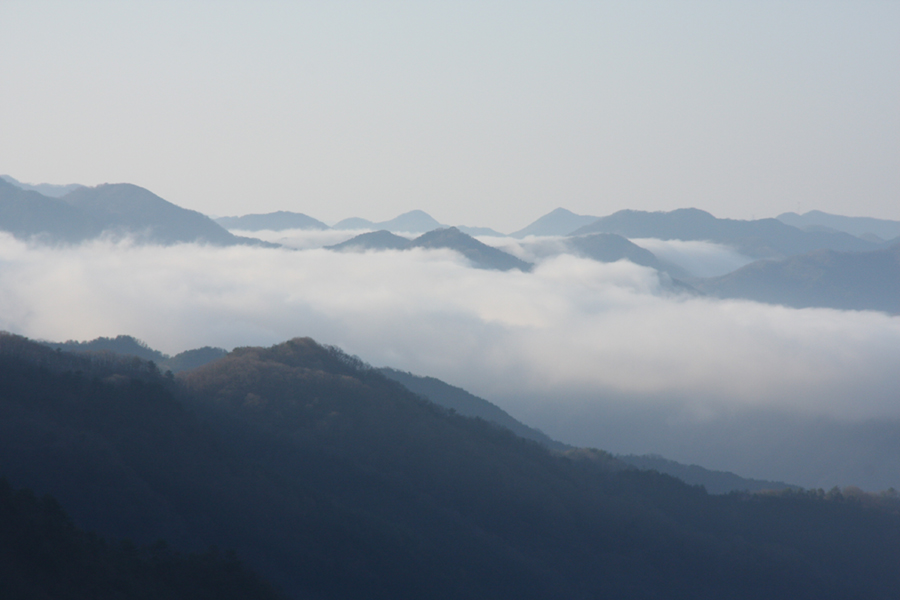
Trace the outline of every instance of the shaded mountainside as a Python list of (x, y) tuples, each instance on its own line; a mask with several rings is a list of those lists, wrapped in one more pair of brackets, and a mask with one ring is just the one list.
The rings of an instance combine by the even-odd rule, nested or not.
[(868, 252), (840, 252), (822, 250), (777, 261), (757, 261), (724, 276), (694, 282), (695, 287), (708, 294), (723, 298), (741, 298), (799, 308), (822, 307), (849, 310), (875, 310), (900, 315), (900, 243), (889, 248)]
[(722, 494), (737, 491), (757, 492), (771, 490), (785, 490), (792, 489), (797, 490), (801, 488), (786, 483), (762, 480), (743, 478), (733, 473), (706, 469), (697, 465), (685, 465), (664, 458), (658, 455), (617, 455), (616, 458), (634, 467), (645, 470), (653, 470), (673, 476), (691, 485), (702, 485), (710, 494)]
[(242, 242), (240, 238), (234, 236), (203, 214), (176, 206), (145, 189), (131, 184), (104, 184), (94, 187), (81, 187), (61, 198), (69, 204), (91, 214), (96, 215), (104, 222), (104, 230), (118, 234), (136, 236), (139, 241), (169, 244), (184, 242), (202, 242), (220, 245), (229, 245)]
[(570, 446), (554, 440), (539, 430), (530, 427), (517, 420), (500, 408), (486, 400), (476, 396), (461, 388), (453, 386), (433, 377), (424, 377), (390, 368), (380, 368), (380, 372), (387, 377), (398, 382), (411, 391), (434, 403), (454, 411), (463, 416), (480, 418), (506, 428), (522, 438), (533, 440), (548, 448), (558, 450), (568, 450)]
[(0, 477), (0, 597), (7, 599), (102, 600), (149, 600), (167, 598), (175, 600), (226, 599), (262, 600), (283, 598), (268, 585), (242, 566), (233, 554), (222, 555), (215, 551), (185, 556), (173, 551), (163, 542), (139, 549), (129, 542), (111, 543), (76, 528), (58, 503), (51, 497), (38, 498), (28, 490), (15, 490)]
[(517, 269), (530, 272), (532, 265), (505, 252), (487, 245), (453, 227), (450, 228), (433, 230), (413, 240), (396, 235), (386, 230), (365, 233), (338, 244), (326, 247), (331, 250), (344, 251), (385, 250), (391, 249), (400, 250), (415, 248), (446, 248), (458, 252), (468, 259), (475, 268), (504, 270)]
[[(386, 367), (378, 370), (385, 376), (400, 383), (415, 394), (463, 416), (480, 418), (505, 428), (521, 437), (535, 441), (553, 450), (566, 451), (573, 447), (551, 438), (539, 430), (518, 421), (496, 405), (465, 390), (432, 377), (423, 377)], [(197, 368), (227, 355), (225, 349), (206, 347), (184, 351), (174, 356), (168, 356), (127, 335), (121, 335), (114, 338), (101, 337), (87, 342), (44, 343), (51, 348), (84, 355), (95, 360), (104, 358), (106, 353), (113, 353), (125, 358), (134, 357), (153, 362), (162, 371), (170, 370), (174, 373)], [(792, 488), (787, 484), (742, 478), (734, 473), (709, 470), (696, 465), (685, 465), (656, 456), (623, 456), (624, 461), (637, 468), (650, 469), (676, 477), (692, 485), (702, 485), (711, 493), (725, 493), (733, 491), (750, 491)]]
[(251, 214), (240, 216), (219, 217), (213, 220), (224, 228), (231, 230), (257, 231), (266, 230), (279, 231), (291, 229), (314, 230), (325, 230), (329, 228), (326, 224), (305, 214), (285, 211), (279, 211), (265, 214)]
[(0, 463), (12, 484), (54, 494), (79, 526), (143, 542), (165, 537), (177, 548), (214, 545), (235, 549), (246, 562), (297, 598), (790, 598), (893, 598), (899, 584), (900, 524), (898, 500), (857, 494), (799, 493), (713, 496), (661, 474), (611, 468), (610, 456), (595, 450), (559, 455), (481, 420), (460, 417), (421, 398), (340, 351), (301, 338), (270, 348), (243, 348), (171, 381), (146, 363), (104, 362), (56, 351), (16, 336), (2, 335), (0, 343)]
[(184, 242), (209, 243), (219, 245), (250, 244), (274, 247), (275, 245), (233, 235), (201, 213), (184, 209), (166, 201), (147, 190), (130, 184), (106, 184), (93, 187), (79, 187), (59, 198), (51, 198), (34, 191), (24, 190), (0, 179), (0, 228), (23, 240), (37, 236), (40, 241), (74, 243), (93, 239), (101, 235), (129, 236), (142, 243), (169, 244)]
[(538, 236), (563, 236), (571, 234), (578, 229), (589, 225), (599, 218), (592, 216), (578, 215), (563, 208), (558, 208), (541, 217), (526, 227), (511, 234), (510, 237), (521, 238), (531, 235)]
[(877, 249), (877, 245), (843, 232), (804, 231), (775, 219), (745, 220), (719, 219), (704, 211), (692, 208), (675, 210), (670, 212), (652, 212), (625, 210), (598, 219), (591, 224), (578, 229), (570, 235), (583, 235), (593, 233), (615, 233), (628, 238), (645, 238), (710, 241), (733, 246), (743, 254), (757, 258), (779, 258), (808, 252), (820, 249), (830, 249), (842, 251), (865, 251)]
[(0, 228), (21, 239), (26, 239), (36, 236), (43, 241), (73, 243), (98, 236), (103, 230), (103, 222), (98, 216), (76, 208), (62, 200), (45, 196), (35, 191), (22, 189), (0, 178)]

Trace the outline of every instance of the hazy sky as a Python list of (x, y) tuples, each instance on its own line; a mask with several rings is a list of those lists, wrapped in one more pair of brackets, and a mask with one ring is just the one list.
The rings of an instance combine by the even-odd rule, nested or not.
[(416, 207), (443, 222), (516, 230), (559, 205), (583, 214), (607, 214), (622, 208), (664, 210), (694, 205), (720, 216), (748, 218), (816, 208), (835, 213), (900, 218), (900, 2), (489, 2), (54, 2), (2, 0), (0, 8), (0, 171), (27, 182), (79, 183), (129, 182), (144, 186), (179, 205), (217, 215), (293, 210), (330, 222), (353, 215), (381, 221)]

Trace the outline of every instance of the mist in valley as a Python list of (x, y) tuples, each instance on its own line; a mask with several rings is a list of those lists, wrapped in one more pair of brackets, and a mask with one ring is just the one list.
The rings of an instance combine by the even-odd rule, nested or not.
[[(745, 301), (719, 300), (673, 288), (667, 275), (625, 261), (602, 263), (555, 251), (561, 242), (555, 239), (484, 239), (537, 263), (532, 273), (476, 269), (451, 249), (337, 253), (320, 247), (348, 239), (359, 232), (318, 232), (271, 232), (294, 249), (195, 245), (150, 246), (106, 239), (63, 248), (34, 245), (4, 235), (0, 240), (0, 328), (30, 337), (58, 341), (130, 334), (169, 354), (203, 346), (271, 345), (299, 335), (335, 345), (369, 363), (436, 377), (497, 403), (510, 414), (564, 442), (624, 453), (658, 453), (676, 460), (814, 487), (853, 484), (876, 490), (895, 485), (889, 475), (900, 460), (890, 434), (900, 430), (899, 378), (894, 351), (900, 341), (900, 319), (882, 313), (823, 309), (794, 309)], [(669, 249), (666, 258), (688, 270), (713, 269), (741, 259), (724, 245), (643, 241), (647, 247)], [(881, 457), (870, 473), (856, 468), (867, 452)], [(873, 438), (872, 427), (887, 433)]]

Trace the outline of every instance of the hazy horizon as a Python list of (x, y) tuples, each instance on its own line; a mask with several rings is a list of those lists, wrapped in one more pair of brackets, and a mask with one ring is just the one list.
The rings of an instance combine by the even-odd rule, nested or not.
[(900, 78), (900, 5), (895, 3), (655, 2), (307, 3), (64, 2), (0, 2), (2, 73), (6, 92), (0, 99), (0, 171), (29, 183), (135, 183), (182, 207), (220, 216), (291, 210), (332, 223), (351, 215), (379, 221), (419, 208), (444, 223), (485, 226), (510, 233), (560, 205), (579, 214), (609, 214), (625, 207), (653, 211), (695, 206), (721, 217), (744, 219), (811, 210), (900, 220)]

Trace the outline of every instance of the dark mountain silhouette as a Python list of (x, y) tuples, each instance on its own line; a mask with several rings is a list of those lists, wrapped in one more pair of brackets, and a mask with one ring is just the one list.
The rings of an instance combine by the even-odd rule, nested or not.
[(60, 198), (50, 198), (33, 191), (23, 190), (0, 179), (0, 228), (22, 239), (36, 238), (41, 241), (75, 243), (95, 238), (101, 235), (129, 236), (142, 243), (169, 244), (184, 242), (196, 242), (220, 245), (247, 244), (275, 247), (278, 245), (234, 236), (201, 213), (181, 208), (166, 201), (145, 189), (129, 184), (106, 184), (94, 187), (79, 187)]
[(386, 230), (391, 232), (412, 233), (421, 233), (430, 231), (444, 226), (422, 210), (414, 210), (402, 214), (390, 220), (381, 222), (374, 222), (356, 217), (345, 219), (335, 224), (332, 229), (363, 229)]
[(808, 232), (785, 224), (775, 219), (764, 219), (747, 221), (728, 219), (719, 219), (704, 211), (691, 208), (665, 212), (652, 212), (625, 210), (598, 219), (591, 224), (578, 229), (571, 234), (576, 236), (592, 233), (615, 233), (628, 238), (654, 238), (666, 240), (705, 240), (732, 246), (747, 256), (758, 258), (780, 258), (826, 248), (841, 251), (864, 251), (877, 249), (877, 245), (843, 232)]
[(530, 271), (533, 265), (498, 249), (487, 245), (453, 227), (431, 231), (413, 240), (410, 244), (410, 248), (418, 247), (425, 248), (446, 248), (454, 250), (466, 257), (476, 268), (504, 270), (518, 269), (522, 271)]
[(741, 298), (799, 308), (822, 307), (850, 310), (874, 310), (900, 315), (900, 243), (889, 248), (867, 252), (838, 252), (830, 250), (821, 250), (777, 261), (757, 261), (726, 275), (694, 282), (694, 286), (705, 293), (724, 298)]
[(77, 184), (73, 184), (59, 185), (43, 183), (37, 184), (29, 184), (20, 182), (9, 175), (0, 175), (0, 179), (12, 184), (24, 190), (34, 191), (48, 197), (58, 198), (76, 189), (84, 186)]
[(266, 230), (279, 231), (291, 229), (316, 230), (330, 229), (325, 223), (301, 213), (282, 211), (263, 214), (251, 214), (240, 216), (220, 217), (213, 220), (225, 229), (234, 230), (255, 231)]
[(706, 469), (697, 465), (686, 465), (666, 459), (658, 455), (616, 455), (617, 459), (642, 470), (652, 470), (673, 476), (691, 485), (702, 485), (710, 494), (723, 494), (738, 491), (758, 492), (772, 490), (785, 490), (792, 489), (797, 490), (801, 488), (786, 483), (744, 478), (733, 473)]
[(403, 250), (409, 248), (411, 241), (404, 237), (392, 233), (386, 230), (380, 230), (361, 234), (341, 243), (324, 247), (327, 249), (341, 251), (391, 250)]
[(245, 568), (232, 553), (223, 555), (216, 551), (185, 556), (173, 551), (162, 541), (145, 548), (137, 548), (130, 542), (110, 543), (95, 535), (78, 529), (53, 497), (46, 496), (39, 499), (29, 490), (14, 490), (5, 479), (0, 478), (0, 597), (10, 600), (51, 598), (55, 600), (105, 600), (170, 598), (177, 599), (215, 598), (224, 600), (277, 599), (283, 597)]
[(539, 430), (530, 427), (517, 420), (497, 406), (486, 400), (476, 396), (461, 388), (453, 386), (433, 377), (423, 377), (386, 367), (378, 370), (387, 377), (398, 382), (411, 391), (434, 403), (454, 411), (462, 416), (475, 417), (494, 423), (511, 431), (522, 438), (533, 440), (548, 448), (558, 450), (568, 450), (570, 446), (554, 440)]
[(172, 381), (145, 362), (97, 360), (61, 352), (7, 334), (0, 337), (0, 466), (12, 484), (54, 494), (76, 522), (107, 536), (142, 541), (166, 537), (177, 550), (195, 545), (234, 548), (246, 562), (297, 598), (773, 598), (893, 598), (900, 583), (900, 500), (846, 491), (714, 496), (662, 474), (618, 468), (618, 461), (598, 450), (579, 450), (560, 455), (481, 420), (462, 417), (424, 400), (341, 351), (301, 338), (270, 348), (243, 348)]
[(786, 224), (802, 229), (826, 228), (830, 230), (841, 231), (857, 236), (873, 235), (883, 241), (892, 240), (900, 236), (900, 221), (862, 217), (851, 217), (831, 214), (816, 210), (812, 210), (801, 215), (793, 212), (789, 212), (779, 215), (777, 219)]
[(563, 236), (568, 235), (580, 228), (595, 222), (599, 217), (579, 215), (562, 208), (557, 208), (524, 228), (511, 234), (510, 237), (521, 238), (531, 235), (540, 236)]
[[(573, 447), (553, 439), (541, 431), (523, 424), (489, 401), (476, 396), (461, 388), (455, 387), (433, 377), (424, 377), (390, 368), (380, 368), (380, 372), (389, 378), (397, 381), (413, 392), (439, 405), (452, 410), (463, 416), (480, 418), (506, 428), (521, 437), (535, 441), (551, 450), (569, 452)], [(786, 483), (744, 478), (731, 472), (711, 470), (695, 465), (686, 465), (655, 455), (620, 455), (615, 458), (623, 463), (619, 468), (624, 469), (626, 465), (643, 470), (652, 470), (675, 477), (691, 485), (701, 485), (711, 494), (723, 494), (738, 491), (751, 491), (801, 489)]]

